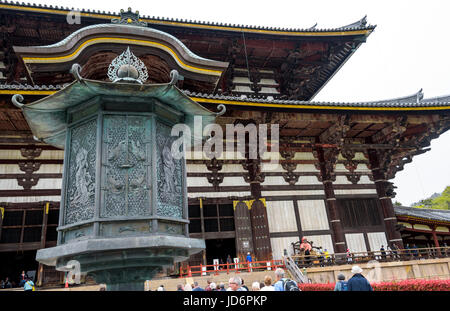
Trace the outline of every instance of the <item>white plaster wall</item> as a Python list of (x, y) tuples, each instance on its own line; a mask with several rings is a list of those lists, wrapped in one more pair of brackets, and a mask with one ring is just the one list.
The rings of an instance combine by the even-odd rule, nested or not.
[(276, 260), (281, 260), (284, 253), (284, 249), (286, 249), (288, 253), (288, 254), (292, 255), (293, 253), (293, 248), (291, 244), (299, 241), (299, 237), (281, 237), (277, 238), (272, 238), (270, 239), (271, 243), (273, 259)]
[(344, 189), (346, 190), (340, 189), (334, 189), (335, 195), (349, 195), (366, 194), (377, 194), (376, 189)]
[[(223, 182), (218, 186), (248, 186), (250, 185), (246, 182), (245, 181), (243, 177), (235, 176), (237, 177), (224, 177)], [(211, 184), (210, 185), (211, 187)]]
[(367, 233), (368, 238), (369, 242), (369, 246), (371, 251), (379, 251), (382, 245), (383, 245), (385, 250), (387, 247), (387, 241), (385, 232), (374, 232), (370, 233)]
[(260, 80), (258, 83), (258, 84), (263, 85), (275, 85), (279, 84), (273, 79), (270, 79), (265, 78), (261, 79)]
[(329, 230), (328, 218), (327, 217), (325, 204), (323, 200), (300, 200), (297, 201), (302, 230), (304, 231), (317, 230)]
[[(43, 150), (40, 156), (35, 158), (36, 159), (42, 160), (47, 159), (58, 160), (63, 160), (64, 156), (64, 151), (62, 150)], [(0, 150), (0, 159), (26, 159), (26, 158), (22, 156), (20, 150)]]
[(312, 152), (296, 152), (294, 158), (292, 159), (297, 160), (316, 160)]
[[(30, 189), (33, 189), (31, 190), (46, 189), (61, 189), (62, 181), (62, 179), (39, 179), (38, 183)], [(24, 188), (23, 187), (18, 185), (18, 183), (17, 179), (0, 179), (0, 190), (24, 190)]]
[(206, 177), (188, 177), (187, 180), (187, 187), (211, 187), (211, 185), (208, 181)]
[(345, 238), (346, 240), (347, 246), (352, 253), (355, 252), (365, 252), (367, 251), (366, 244), (364, 238), (364, 234), (362, 233), (356, 233), (354, 234), (345, 234)]
[(295, 215), (294, 207), (292, 201), (266, 201), (268, 221), (269, 225), (269, 232), (297, 232), (297, 225)]
[(276, 88), (272, 87), (261, 87), (261, 89), (259, 93), (267, 93), (271, 94), (275, 93), (279, 94), (278, 90)]
[(298, 164), (294, 172), (318, 172), (321, 171), (317, 169), (314, 164)]
[(24, 196), (22, 197), (2, 197), (0, 198), (0, 202), (5, 203), (3, 202), (14, 203), (30, 203), (44, 201), (55, 201), (59, 202), (62, 198), (59, 196)]
[(227, 164), (222, 166), (222, 170), (219, 172), (223, 173), (227, 172), (225, 173), (235, 172), (244, 173), (246, 172), (241, 164)]
[(208, 198), (226, 198), (230, 196), (241, 197), (247, 196), (251, 196), (251, 192), (198, 192), (192, 193), (194, 192), (188, 192), (188, 197), (191, 198), (205, 197)]
[(266, 176), (263, 183), (260, 185), (288, 185), (288, 184), (284, 179), (282, 176)]
[(203, 172), (207, 171), (206, 165), (202, 164), (188, 164), (186, 165), (187, 173), (205, 173)]
[(266, 196), (274, 196), (293, 195), (325, 195), (324, 191), (322, 190), (288, 190), (284, 191), (262, 191), (261, 193), (263, 197)]
[(298, 182), (297, 181), (296, 185), (322, 185), (324, 184), (320, 182), (316, 176), (300, 176)]
[(282, 167), (280, 164), (274, 164), (266, 162), (263, 162), (261, 166), (261, 171), (264, 172), (286, 172)]

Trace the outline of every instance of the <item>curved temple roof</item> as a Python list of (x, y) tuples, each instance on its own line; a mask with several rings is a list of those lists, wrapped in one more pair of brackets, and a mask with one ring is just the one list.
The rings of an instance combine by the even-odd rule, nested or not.
[(41, 46), (14, 46), (15, 52), (22, 57), (22, 59), (28, 67), (37, 70), (39, 64), (45, 65), (50, 64), (61, 64), (66, 69), (70, 67), (71, 63), (76, 62), (86, 50), (98, 44), (108, 43), (109, 44), (114, 43), (118, 45), (133, 45), (156, 49), (169, 56), (178, 67), (177, 69), (194, 74), (201, 80), (206, 80), (217, 83), (223, 72), (228, 66), (227, 62), (216, 61), (200, 57), (192, 52), (179, 40), (170, 34), (151, 28), (128, 25), (112, 24), (99, 24), (81, 28), (59, 42), (51, 45)]
[(274, 107), (322, 109), (354, 109), (377, 110), (384, 109), (389, 110), (392, 108), (413, 110), (415, 108), (419, 110), (434, 109), (450, 109), (450, 95), (425, 99), (423, 99), (423, 94), (421, 90), (413, 95), (387, 100), (360, 102), (318, 102), (310, 101), (288, 100), (265, 98), (259, 98), (227, 96), (207, 94), (196, 93), (184, 91), (190, 97), (200, 102), (213, 102), (225, 104), (245, 105)]
[[(385, 110), (395, 109), (414, 110), (432, 110), (436, 109), (443, 110), (450, 110), (450, 95), (428, 98), (423, 98), (423, 94), (422, 90), (412, 95), (391, 99), (377, 101), (357, 102), (321, 102), (273, 99), (264, 97), (244, 97), (217, 95), (191, 92), (186, 90), (181, 91), (192, 100), (200, 103), (204, 102), (211, 103), (249, 106), (253, 106), (307, 109), (344, 109)], [(0, 84), (0, 94), (17, 94), (48, 95), (54, 93), (67, 85), (34, 86), (21, 84), (17, 85), (12, 85)]]
[(419, 218), (436, 221), (450, 222), (450, 210), (428, 209), (399, 206), (395, 206), (394, 209), (396, 216), (403, 216)]
[[(366, 16), (359, 20), (348, 25), (331, 28), (317, 28), (317, 24), (308, 28), (288, 28), (232, 24), (226, 23), (210, 22), (172, 18), (149, 16), (144, 15), (139, 19), (145, 22), (152, 24), (159, 24), (173, 26), (177, 26), (199, 28), (208, 28), (217, 30), (247, 32), (257, 32), (263, 34), (304, 35), (344, 35), (365, 34), (367, 35), (377, 26), (373, 25), (367, 25), (367, 20)], [(10, 1), (0, 1), (0, 8), (10, 9), (15, 10), (32, 11), (43, 13), (59, 14), (64, 15), (72, 11), (80, 12), (81, 16), (94, 18), (109, 19), (117, 18), (120, 14), (108, 11), (93, 10), (63, 7), (56, 6), (25, 3), (21, 3)]]

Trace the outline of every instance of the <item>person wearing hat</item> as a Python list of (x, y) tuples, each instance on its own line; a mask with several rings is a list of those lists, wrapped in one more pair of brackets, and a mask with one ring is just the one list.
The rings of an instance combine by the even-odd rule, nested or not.
[(346, 291), (348, 290), (348, 286), (346, 281), (345, 280), (345, 276), (343, 274), (339, 274), (337, 278), (338, 278), (338, 281), (335, 286), (334, 291)]
[(363, 271), (360, 267), (355, 265), (356, 266), (353, 266), (351, 271), (354, 275), (347, 281), (348, 291), (373, 291), (372, 287), (366, 278), (362, 275), (362, 271)]

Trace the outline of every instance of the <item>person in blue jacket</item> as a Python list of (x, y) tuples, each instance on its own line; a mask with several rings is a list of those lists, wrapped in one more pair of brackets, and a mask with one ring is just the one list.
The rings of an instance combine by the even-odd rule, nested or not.
[(23, 288), (24, 286), (24, 291), (33, 291), (34, 284), (32, 280), (30, 279), (32, 278), (27, 277), (26, 281), (25, 282)]
[(363, 270), (358, 266), (353, 266), (351, 271), (354, 275), (348, 280), (347, 285), (347, 290), (350, 291), (373, 291), (372, 287), (368, 281), (362, 274)]
[(345, 276), (343, 274), (339, 274), (337, 278), (338, 278), (338, 282), (336, 282), (335, 286), (334, 291), (347, 291), (348, 289), (347, 281), (345, 281)]

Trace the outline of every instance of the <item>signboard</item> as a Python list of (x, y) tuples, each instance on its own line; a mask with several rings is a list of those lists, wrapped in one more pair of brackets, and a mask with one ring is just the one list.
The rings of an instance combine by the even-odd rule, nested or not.
[(219, 270), (219, 265), (218, 267), (219, 263), (219, 259), (213, 259), (213, 263), (215, 266), (214, 265), (214, 270)]

